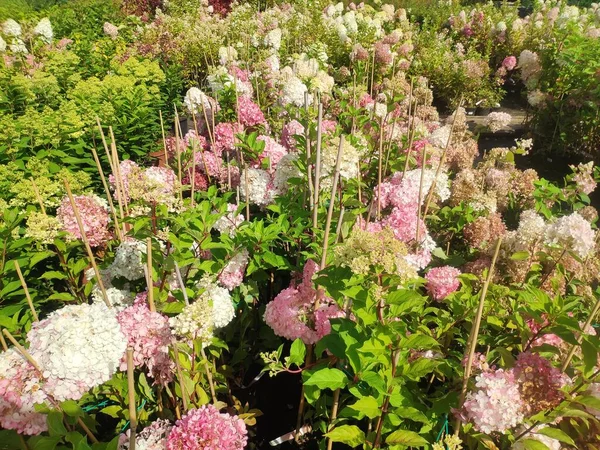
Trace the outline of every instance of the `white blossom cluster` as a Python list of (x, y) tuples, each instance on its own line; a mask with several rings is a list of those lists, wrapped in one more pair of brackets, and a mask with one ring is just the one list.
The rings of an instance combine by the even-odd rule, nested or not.
[[(305, 101), (305, 94), (308, 90), (307, 86), (296, 76), (292, 76), (283, 83), (280, 101), (283, 106), (290, 105), (300, 107), (304, 105)], [(312, 95), (309, 95), (309, 104), (312, 104)]]
[(277, 51), (281, 48), (282, 30), (279, 28), (275, 28), (267, 33), (264, 39), (264, 45), (274, 50)]
[(547, 227), (545, 235), (545, 244), (556, 247), (561, 249), (571, 251), (581, 258), (585, 258), (591, 254), (595, 247), (595, 233), (589, 222), (576, 212), (570, 215), (561, 217)]
[(22, 32), (21, 26), (14, 20), (12, 19), (8, 19), (3, 23), (2, 30), (5, 35), (10, 37), (14, 37), (17, 38), (21, 36)]
[(495, 112), (497, 111), (489, 113), (484, 122), (484, 123), (489, 129), (493, 133), (498, 131), (510, 124), (512, 118), (510, 114), (503, 112)]
[(199, 287), (203, 288), (208, 296), (209, 296), (212, 303), (212, 321), (214, 328), (222, 328), (229, 324), (235, 316), (235, 311), (232, 299), (227, 289), (219, 286), (207, 279), (203, 279), (199, 284)]
[[(327, 188), (332, 186), (337, 159), (337, 155), (340, 143), (340, 137), (335, 137), (329, 144), (324, 146), (322, 151), (321, 186)], [(359, 169), (358, 165), (361, 157), (361, 152), (345, 138), (343, 145), (341, 156), (340, 171), (340, 178), (347, 180), (357, 178)]]
[(184, 99), (184, 104), (187, 110), (191, 114), (203, 114), (202, 104), (204, 104), (204, 108), (206, 112), (208, 117), (210, 117), (212, 113), (212, 103), (207, 95), (202, 91), (199, 88), (193, 87), (186, 92)]
[(117, 248), (115, 252), (115, 257), (109, 269), (114, 276), (120, 276), (132, 281), (142, 278), (144, 275), (144, 271), (145, 263), (144, 258), (146, 254), (146, 244), (137, 240), (128, 240), (121, 243)]
[(438, 128), (431, 133), (427, 138), (430, 144), (436, 147), (441, 148), (445, 148), (450, 138), (450, 125), (445, 125), (439, 128)]
[(53, 35), (53, 31), (51, 23), (48, 18), (42, 18), (35, 27), (33, 31), (35, 35), (40, 37), (42, 41), (48, 44), (52, 43)]
[(289, 188), (288, 180), (291, 178), (301, 178), (302, 175), (296, 164), (298, 157), (296, 154), (285, 154), (279, 161), (273, 177), (273, 185), (278, 194), (283, 194), (287, 192)]
[(241, 214), (236, 214), (238, 206), (234, 204), (228, 204), (227, 211), (228, 209), (228, 213), (222, 216), (217, 220), (212, 228), (218, 231), (222, 234), (227, 234), (231, 237), (235, 236), (237, 228), (244, 222), (244, 216)]
[(169, 319), (169, 323), (174, 333), (179, 336), (192, 338), (201, 340), (204, 345), (208, 345), (213, 336), (213, 309), (210, 303), (210, 296), (207, 292), (203, 292), (193, 303), (185, 306), (181, 313), (176, 316)]
[[(135, 298), (134, 294), (125, 288), (124, 289), (120, 289), (112, 285), (113, 279), (116, 275), (109, 265), (109, 268), (100, 270), (100, 274), (110, 304), (114, 307), (121, 307), (130, 306), (133, 302)], [(102, 292), (98, 283), (96, 283), (92, 289), (91, 296), (93, 302), (104, 304), (104, 298)], [(96, 276), (94, 269), (88, 269), (86, 272), (86, 278), (90, 280), (94, 279)]]
[(236, 49), (231, 46), (226, 47), (220, 47), (218, 51), (219, 61), (222, 66), (226, 66), (236, 62), (238, 57), (238, 53)]
[(117, 310), (95, 302), (94, 304), (68, 305), (52, 313), (45, 319), (34, 324), (28, 334), (30, 345), (29, 351), (40, 366), (46, 381), (45, 391), (61, 402), (70, 399), (77, 400), (88, 390), (109, 380), (118, 369), (120, 361), (126, 349), (127, 340), (121, 329), (116, 317)]
[(5, 52), (7, 48), (7, 44), (5, 40), (0, 36), (0, 52)]
[[(260, 206), (266, 206), (272, 203), (275, 193), (272, 188), (271, 177), (267, 171), (260, 169), (248, 168), (242, 172), (240, 182), (240, 194), (244, 200), (248, 199), (253, 204)], [(248, 180), (248, 183), (246, 183), (246, 176)], [(246, 193), (246, 184), (248, 189)]]
[[(158, 419), (136, 435), (135, 448), (139, 450), (166, 450), (167, 446), (167, 438), (172, 426), (168, 420), (164, 419)], [(126, 434), (122, 435), (119, 440), (119, 450), (128, 450), (130, 447), (130, 436), (131, 430), (128, 430)]]

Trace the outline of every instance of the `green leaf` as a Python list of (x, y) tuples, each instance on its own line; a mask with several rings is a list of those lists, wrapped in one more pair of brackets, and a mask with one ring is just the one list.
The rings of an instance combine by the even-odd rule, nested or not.
[(561, 429), (549, 427), (547, 427), (535, 432), (544, 435), (560, 441), (567, 444), (575, 446), (575, 443), (571, 437), (563, 431)]
[(315, 386), (321, 389), (328, 389), (335, 390), (346, 386), (347, 382), (347, 378), (345, 374), (338, 369), (332, 368), (324, 368), (314, 372), (304, 384), (308, 386)]
[(391, 444), (400, 444), (405, 446), (422, 447), (429, 445), (428, 441), (422, 437), (417, 433), (407, 430), (398, 430), (388, 435), (386, 439), (386, 443)]
[(367, 396), (360, 399), (352, 405), (349, 405), (349, 408), (356, 410), (359, 414), (358, 413), (358, 417), (362, 419), (365, 416), (371, 419), (379, 416), (381, 412), (379, 405), (377, 401), (373, 396)]
[(547, 446), (538, 440), (532, 439), (524, 439), (520, 441), (523, 445), (525, 450), (551, 450)]
[(54, 252), (50, 251), (43, 251), (35, 253), (31, 256), (31, 258), (29, 263), (29, 267), (33, 267), (34, 266), (39, 262), (49, 257), (54, 255)]
[(591, 375), (595, 369), (598, 359), (598, 352), (597, 347), (588, 341), (588, 339), (584, 339), (581, 344), (583, 354), (584, 366), (584, 371), (587, 376)]
[(63, 413), (58, 411), (52, 411), (48, 413), (47, 417), (48, 431), (51, 436), (64, 436), (67, 432), (67, 431), (63, 423)]
[(82, 417), (84, 413), (80, 406), (78, 405), (76, 401), (70, 400), (61, 403), (61, 408), (65, 414), (69, 415), (68, 416), (77, 418), (78, 417)]
[(66, 434), (65, 439), (68, 442), (72, 444), (74, 450), (76, 450), (78, 445), (83, 439), (84, 442), (87, 438), (80, 433), (75, 431), (73, 431)]
[(49, 279), (47, 280), (56, 279), (66, 279), (67, 275), (62, 272), (56, 271), (47, 271), (40, 276), (41, 279)]
[(586, 406), (596, 409), (600, 410), (600, 399), (596, 397), (592, 396), (582, 396), (577, 398), (576, 397), (575, 401)]
[(511, 255), (510, 259), (516, 261), (520, 261), (527, 260), (529, 257), (529, 252), (525, 251), (519, 251), (521, 252), (517, 252)]
[(28, 447), (32, 450), (54, 450), (55, 448), (62, 438), (61, 436), (53, 436), (49, 437), (43, 436), (35, 436), (28, 441)]
[(306, 352), (306, 347), (303, 341), (298, 338), (292, 344), (290, 351), (290, 355), (288, 360), (290, 364), (297, 364), (295, 365), (300, 366), (303, 364)]
[(334, 442), (339, 442), (347, 445), (354, 448), (364, 443), (365, 439), (365, 433), (356, 426), (352, 425), (342, 425), (334, 429), (325, 435)]

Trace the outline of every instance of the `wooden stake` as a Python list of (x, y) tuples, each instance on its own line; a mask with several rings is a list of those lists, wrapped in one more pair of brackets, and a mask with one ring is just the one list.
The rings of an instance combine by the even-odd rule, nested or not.
[[(460, 397), (458, 406), (459, 410), (463, 405), (466, 397), (468, 385), (468, 380), (470, 379), (473, 361), (484, 307), (486, 294), (487, 294), (488, 288), (493, 276), (495, 264), (497, 259), (501, 244), (503, 238), (499, 238), (496, 243), (495, 250), (487, 276), (482, 288), (477, 311), (475, 319), (471, 333), (467, 355), (467, 363), (465, 369)], [(461, 419), (457, 418), (455, 426), (455, 436), (460, 432)]]
[(150, 237), (148, 237), (146, 242), (147, 246), (147, 275), (148, 293), (147, 300), (148, 298), (149, 307), (150, 311), (155, 312), (156, 310), (154, 299), (154, 294), (153, 290), (154, 286), (153, 279), (153, 274), (152, 251), (152, 241)]
[(381, 193), (382, 175), (383, 143), (384, 121), (383, 117), (380, 121), (379, 145), (378, 158), (378, 188), (377, 211), (377, 220), (381, 220)]
[(320, 196), (320, 185), (321, 169), (322, 147), (322, 116), (323, 112), (321, 103), (319, 103), (318, 108), (317, 136), (316, 149), (316, 163), (315, 172), (314, 191), (313, 216), (312, 218), (313, 222), (313, 234), (316, 230), (318, 225), (318, 212)]
[(28, 288), (20, 268), (20, 266), (17, 260), (14, 260), (14, 264), (23, 289), (30, 309), (31, 310), (34, 321), (38, 322), (39, 318), (33, 304)]
[(173, 340), (172, 344), (174, 355), (175, 362), (181, 390), (182, 395), (182, 399), (184, 411), (188, 411), (188, 401), (184, 381), (180, 363), (179, 358), (179, 352), (177, 347), (177, 343)]
[(100, 271), (97, 265), (91, 248), (85, 232), (80, 213), (70, 188), (69, 182), (65, 178), (63, 181), (79, 228), (82, 240), (93, 268), (105, 303), (108, 308), (112, 306), (108, 297), (102, 278)]
[(44, 203), (39, 191), (38, 187), (33, 178), (31, 178), (32, 187), (42, 212), (45, 215), (47, 215)]
[[(200, 145), (200, 149), (201, 157), (206, 176), (209, 184), (211, 183), (211, 177), (204, 157), (204, 153), (202, 147)], [(198, 129), (197, 123), (195, 115), (193, 115), (192, 114), (195, 131), (198, 138), (199, 140), (200, 135)], [(192, 162), (194, 166), (194, 168), (196, 164), (195, 159), (195, 152), (192, 158)]]
[(111, 138), (111, 149), (113, 164), (113, 175), (115, 179), (115, 185), (121, 218), (121, 220), (124, 220), (125, 216), (128, 215), (128, 207), (125, 193), (121, 174), (120, 169), (120, 163), (117, 150), (113, 132), (112, 127), (109, 127)]
[(338, 183), (340, 174), (340, 168), (344, 142), (344, 136), (341, 135), (336, 159), (336, 163), (330, 200), (325, 229), (325, 234), (323, 242), (323, 251), (320, 266), (322, 270), (326, 265), (326, 260), (328, 248), (328, 243), (330, 232), (330, 227), (332, 219), (333, 211), (335, 207), (335, 203)]
[(163, 143), (163, 147), (165, 159), (165, 166), (169, 167), (167, 166), (169, 165), (168, 158), (168, 153), (167, 149), (165, 132), (163, 119), (162, 112), (163, 111), (159, 110), (159, 115), (160, 119), (161, 129)]
[(180, 124), (178, 112), (176, 106), (174, 106), (175, 114), (175, 123), (176, 145), (176, 150), (177, 162), (178, 174), (179, 192), (179, 196), (182, 201), (183, 196), (182, 189), (182, 177), (181, 158), (180, 137), (181, 139), (180, 132)]
[[(421, 205), (423, 197), (423, 187), (425, 168), (427, 153), (427, 147), (424, 147), (422, 157), (423, 157), (422, 162), (420, 178), (418, 198), (418, 214), (416, 227), (416, 231), (415, 242), (418, 243), (420, 242), (419, 237), (420, 226), (421, 212)], [(424, 216), (423, 219), (424, 221)]]
[(458, 112), (462, 105), (462, 97), (456, 110), (453, 119), (448, 139), (445, 147), (442, 154), (437, 168), (432, 183), (427, 199), (422, 217), (425, 218), (427, 215), (428, 209), (434, 193), (437, 180), (442, 167), (445, 160), (446, 154), (451, 143), (453, 133), (456, 122)]
[(130, 427), (129, 450), (135, 450), (136, 442), (137, 416), (135, 397), (134, 363), (133, 360), (133, 349), (130, 347), (127, 348), (127, 372), (129, 413)]
[(577, 338), (577, 345), (572, 345), (570, 350), (561, 367), (561, 372), (565, 372), (569, 365), (577, 349), (581, 343), (584, 334), (586, 329), (591, 326), (593, 320), (600, 309), (600, 297), (598, 299), (581, 331), (581, 332)]
[(97, 124), (101, 137), (102, 142), (106, 153), (109, 164), (114, 175), (115, 169), (111, 153), (107, 144), (106, 140), (100, 121), (98, 117), (96, 117), (96, 120)]
[(98, 172), (99, 172), (107, 198), (107, 199), (115, 225), (115, 231), (118, 239), (121, 243), (123, 240), (123, 234), (121, 231), (117, 214), (107, 182), (96, 150), (93, 146), (92, 151)]
[[(204, 103), (204, 97), (201, 97), (201, 102), (204, 119), (211, 143), (213, 146), (215, 142), (215, 138), (212, 131), (210, 125), (208, 121), (208, 116), (206, 111), (206, 107)], [(211, 109), (212, 111), (213, 107), (211, 104)], [(236, 97), (237, 99), (237, 95), (236, 93)]]

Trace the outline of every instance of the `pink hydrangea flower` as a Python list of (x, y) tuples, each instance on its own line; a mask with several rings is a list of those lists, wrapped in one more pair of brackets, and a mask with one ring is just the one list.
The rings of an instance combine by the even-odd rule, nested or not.
[[(126, 308), (116, 316), (123, 332), (127, 338), (128, 346), (134, 349), (133, 356), (135, 367), (146, 367), (150, 376), (154, 378), (156, 382), (164, 385), (171, 381), (174, 364), (169, 357), (169, 346), (172, 337), (168, 319), (160, 313), (150, 311), (145, 303), (138, 302), (132, 306)], [(120, 362), (120, 370), (127, 370), (126, 355)]]
[(293, 120), (284, 126), (282, 130), (281, 143), (287, 150), (291, 152), (296, 151), (297, 142), (294, 135), (303, 135), (305, 132), (305, 128), (299, 121)]
[(235, 146), (235, 134), (239, 132), (237, 124), (234, 124), (225, 122), (219, 124), (215, 126), (214, 133), (214, 139), (215, 141), (211, 149), (217, 155), (221, 157), (223, 151), (230, 151), (234, 150)]
[(205, 405), (198, 409), (192, 409), (177, 422), (168, 435), (166, 447), (167, 450), (243, 450), (247, 442), (247, 432), (245, 424), (239, 417), (219, 412), (213, 405)]
[(30, 435), (36, 435), (48, 430), (46, 415), (36, 411), (34, 406), (47, 403), (47, 397), (43, 389), (41, 376), (37, 372), (16, 350), (10, 349), (0, 354), (0, 427), (10, 430), (14, 430), (21, 434)]
[(265, 142), (265, 146), (259, 158), (260, 163), (262, 164), (263, 160), (268, 159), (269, 161), (269, 171), (274, 171), (282, 157), (288, 153), (285, 147), (276, 142), (275, 140), (270, 137), (265, 135), (262, 135), (257, 138), (257, 140)]
[[(341, 317), (342, 312), (333, 300), (323, 295), (320, 296), (319, 308), (315, 311), (315, 305), (317, 294), (312, 282), (312, 277), (319, 267), (314, 262), (309, 260), (305, 266), (303, 273), (303, 280), (297, 287), (291, 286), (281, 292), (267, 305), (264, 316), (265, 321), (277, 335), (292, 340), (300, 338), (307, 344), (313, 344), (330, 332), (329, 318)], [(308, 324), (314, 324), (314, 328)]]
[(231, 290), (241, 285), (249, 259), (249, 255), (248, 250), (244, 249), (236, 254), (227, 264), (219, 275), (218, 279), (221, 284), (222, 285), (229, 290)]
[[(80, 215), (84, 231), (90, 246), (95, 247), (102, 245), (110, 238), (110, 234), (108, 230), (109, 214), (106, 206), (98, 197), (90, 195), (82, 195), (73, 197)], [(65, 197), (57, 211), (57, 218), (61, 222), (63, 230), (67, 232), (75, 238), (80, 239), (82, 238), (75, 214), (68, 197)]]
[(257, 104), (253, 102), (251, 98), (246, 96), (242, 96), (238, 98), (238, 118), (240, 123), (246, 127), (252, 127), (266, 123), (264, 115)]
[(425, 277), (427, 280), (427, 290), (434, 299), (440, 301), (444, 299), (459, 288), (460, 284), (458, 277), (461, 273), (460, 270), (450, 266), (444, 266), (442, 267), (433, 268), (428, 271)]
[(508, 56), (503, 60), (502, 65), (506, 70), (511, 71), (516, 67), (517, 63), (517, 59), (516, 57), (511, 55), (512, 56)]

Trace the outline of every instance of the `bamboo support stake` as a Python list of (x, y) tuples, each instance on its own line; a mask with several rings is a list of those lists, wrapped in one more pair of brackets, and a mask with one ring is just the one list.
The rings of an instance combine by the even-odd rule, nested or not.
[(322, 160), (322, 118), (323, 112), (321, 103), (319, 103), (318, 108), (317, 134), (316, 151), (316, 163), (315, 172), (314, 191), (313, 216), (312, 215), (313, 232), (317, 229), (318, 221), (318, 212), (320, 196), (321, 158)]
[(125, 192), (121, 171), (119, 158), (113, 131), (112, 127), (109, 127), (109, 131), (111, 136), (111, 146), (112, 156), (114, 167), (113, 173), (115, 177), (116, 183), (116, 187), (119, 194), (118, 199), (120, 198), (120, 202), (124, 210), (125, 216), (122, 213), (122, 220), (128, 214), (128, 205), (127, 198)]
[(572, 345), (570, 350), (561, 367), (561, 372), (565, 372), (569, 365), (578, 347), (581, 343), (585, 331), (592, 323), (596, 315), (600, 309), (600, 298), (598, 298), (586, 322), (582, 328), (582, 331), (577, 338), (577, 345)]
[(184, 411), (188, 411), (188, 401), (184, 381), (180, 363), (179, 358), (179, 352), (177, 347), (177, 343), (173, 340), (172, 345), (174, 353), (174, 357), (179, 381), (182, 395), (182, 399)]
[(310, 118), (309, 114), (308, 93), (307, 90), (304, 94), (304, 107), (306, 115), (305, 137), (306, 151), (306, 157), (307, 177), (309, 192), (309, 203), (311, 209), (314, 204), (314, 186), (312, 178), (312, 156), (311, 152), (310, 129)]
[(80, 213), (74, 198), (68, 181), (65, 178), (63, 181), (80, 231), (81, 237), (85, 247), (92, 266), (105, 303), (108, 307), (112, 306), (108, 297), (102, 278), (100, 271), (97, 265), (90, 245), (85, 232)]
[(30, 309), (35, 322), (39, 322), (39, 318), (33, 304), (27, 285), (24, 278), (19, 264), (15, 259), (14, 264), (23, 289)]
[(137, 418), (135, 399), (135, 386), (134, 373), (133, 350), (130, 346), (127, 349), (127, 370), (128, 392), (128, 400), (130, 428), (129, 445), (129, 450), (135, 450), (136, 440)]
[(325, 227), (325, 234), (323, 242), (323, 252), (320, 266), (322, 270), (326, 265), (326, 260), (328, 248), (328, 243), (330, 232), (330, 227), (332, 219), (333, 211), (335, 207), (335, 203), (338, 183), (340, 174), (340, 169), (345, 136), (341, 135), (336, 159), (336, 163), (330, 200), (326, 222)]
[(114, 175), (114, 173), (115, 169), (111, 154), (102, 128), (100, 121), (98, 117), (96, 117), (96, 120), (97, 124), (101, 137), (102, 142), (106, 153), (109, 164)]
[[(211, 183), (211, 179), (205, 159), (204, 154), (202, 147), (200, 145), (200, 149), (201, 157), (206, 176), (209, 184)], [(193, 118), (194, 128), (198, 139), (200, 135), (199, 132), (195, 115), (192, 115)], [(196, 162), (195, 159), (195, 152), (193, 152), (192, 163), (195, 167)]]
[(411, 114), (411, 110), (409, 106), (409, 112), (408, 135), (409, 137), (405, 162), (403, 173), (403, 177), (407, 172), (413, 145), (416, 125), (416, 118), (418, 103), (415, 99), (414, 111)]
[(115, 230), (118, 238), (121, 243), (123, 241), (123, 237), (124, 229), (123, 230), (123, 234), (120, 228), (117, 214), (107, 182), (96, 150), (93, 146), (92, 148), (92, 152), (96, 165), (98, 171), (107, 197), (107, 199), (115, 225)]
[(422, 162), (422, 169), (420, 175), (419, 189), (418, 198), (418, 212), (417, 218), (416, 229), (415, 242), (419, 243), (420, 222), (421, 216), (422, 208), (421, 204), (423, 199), (423, 188), (425, 168), (426, 161), (427, 155), (427, 147), (424, 147), (422, 157), (423, 157)]
[[(202, 109), (204, 118), (210, 141), (214, 146), (215, 140), (215, 136), (214, 138), (213, 131), (215, 130), (211, 130), (211, 127), (208, 121), (208, 116), (206, 111), (206, 107), (204, 101), (204, 94), (202, 94), (201, 101)], [(212, 111), (213, 107), (211, 104), (211, 109)], [(236, 98), (237, 100), (237, 96), (236, 94)]]
[(378, 189), (377, 208), (377, 220), (381, 220), (381, 193), (383, 162), (382, 160), (383, 156), (383, 143), (384, 121), (383, 117), (380, 121), (379, 146), (378, 151), (378, 186), (377, 191)]
[[(498, 256), (502, 240), (502, 237), (497, 240), (494, 253), (487, 276), (482, 288), (478, 307), (469, 342), (467, 357), (467, 363), (465, 369), (458, 408), (461, 408), (464, 403), (467, 394), (468, 380), (470, 379), (473, 361), (484, 307), (486, 294), (487, 294), (488, 288), (493, 276), (495, 264)], [(460, 432), (461, 419), (457, 418), (455, 426), (455, 436)]]
[(0, 343), (4, 351), (7, 351), (8, 349), (8, 347), (5, 339), (3, 334), (1, 332), (0, 335)]
[(148, 237), (146, 242), (147, 246), (147, 270), (148, 298), (149, 308), (152, 313), (156, 311), (154, 300), (154, 291), (153, 274), (152, 251), (152, 241), (150, 237)]
[(182, 176), (181, 157), (180, 138), (181, 140), (180, 131), (180, 125), (178, 112), (176, 106), (174, 107), (175, 113), (175, 125), (176, 145), (176, 149), (178, 176), (179, 192), (179, 196), (182, 201), (183, 196), (182, 189)]
[(34, 180), (35, 179), (31, 178), (32, 186), (35, 195), (40, 207), (43, 214), (47, 216), (46, 211), (44, 203), (37, 185)]
[(164, 154), (165, 158), (165, 166), (168, 166), (168, 154), (166, 142), (166, 138), (163, 119), (162, 112), (163, 111), (159, 110), (159, 115), (161, 127), (161, 130), (163, 145)]
[(336, 229), (336, 233), (334, 243), (338, 243), (341, 232), (345, 211), (345, 207), (343, 205), (340, 210), (340, 212)]
[(429, 193), (427, 197), (423, 214), (423, 218), (427, 217), (427, 213), (435, 190), (436, 182), (442, 167), (444, 163), (447, 152), (451, 143), (452, 137), (456, 122), (458, 112), (461, 107), (462, 103), (462, 97), (454, 114), (453, 121), (450, 129), (449, 136), (444, 149), (440, 158), (439, 163), (436, 170)]
[(200, 343), (200, 348), (201, 354), (205, 362), (204, 364), (208, 382), (209, 382), (209, 386), (213, 403), (214, 404), (216, 404), (217, 400), (212, 374), (209, 367), (209, 362), (204, 349)]

